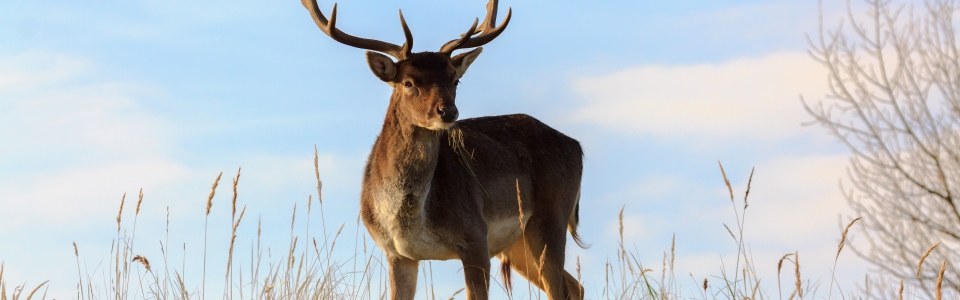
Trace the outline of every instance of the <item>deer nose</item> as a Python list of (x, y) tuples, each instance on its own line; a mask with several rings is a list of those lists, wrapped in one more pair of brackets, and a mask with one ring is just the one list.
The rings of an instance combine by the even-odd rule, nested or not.
[(452, 122), (458, 119), (458, 109), (454, 106), (442, 106), (437, 109), (438, 114), (444, 122)]

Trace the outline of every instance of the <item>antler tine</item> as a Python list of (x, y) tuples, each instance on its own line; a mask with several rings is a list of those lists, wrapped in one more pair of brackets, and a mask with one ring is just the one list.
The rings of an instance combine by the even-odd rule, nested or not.
[[(508, 8), (507, 14), (500, 26), (496, 27), (493, 26), (496, 19), (498, 4), (498, 0), (490, 0), (487, 5), (487, 13), (484, 20), (481, 24), (481, 28), (475, 29), (476, 21), (470, 31), (462, 35), (460, 39), (452, 40), (445, 44), (441, 48), (440, 52), (445, 53), (450, 53), (455, 50), (459, 49), (479, 47), (488, 43), (500, 35), (509, 23), (512, 15), (512, 8)], [(481, 34), (475, 37), (472, 36), (479, 33)]]
[(413, 37), (411, 32), (408, 26), (402, 13), (402, 10), (398, 10), (399, 12), (399, 16), (402, 28), (404, 32), (405, 40), (404, 44), (402, 46), (402, 50), (405, 56), (412, 53)]
[(311, 14), (319, 29), (336, 41), (346, 45), (358, 48), (381, 52), (392, 56), (398, 60), (402, 60), (406, 58), (410, 52), (412, 45), (412, 35), (401, 14), (401, 24), (403, 28), (406, 40), (403, 47), (387, 42), (371, 39), (362, 38), (350, 35), (336, 28), (337, 8), (337, 4), (334, 4), (329, 21), (322, 13), (316, 0), (301, 0), (302, 4)]
[(477, 32), (476, 30), (478, 23), (478, 19), (475, 19), (469, 30), (465, 33), (461, 35), (459, 39), (452, 40), (448, 42), (441, 47), (440, 53), (450, 53), (455, 50), (462, 48), (461, 46), (465, 43)]
[(494, 29), (494, 23), (496, 19), (498, 7), (498, 0), (490, 0), (486, 7), (487, 11), (487, 15), (485, 16), (484, 21), (481, 25), (482, 26), (478, 32), (486, 33), (490, 30)]

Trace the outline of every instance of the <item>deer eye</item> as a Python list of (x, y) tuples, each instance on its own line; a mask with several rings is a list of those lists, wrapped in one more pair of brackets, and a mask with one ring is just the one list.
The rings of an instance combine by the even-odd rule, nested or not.
[(455, 86), (458, 86), (460, 84), (460, 80), (456, 80), (454, 83)]
[(408, 88), (412, 88), (413, 86), (412, 82), (408, 81), (404, 81), (403, 84), (404, 87)]

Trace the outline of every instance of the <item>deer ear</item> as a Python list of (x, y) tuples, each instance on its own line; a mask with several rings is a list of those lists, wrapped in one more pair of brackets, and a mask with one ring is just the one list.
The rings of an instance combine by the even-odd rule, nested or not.
[(382, 54), (370, 51), (366, 51), (366, 55), (368, 64), (372, 72), (381, 80), (389, 83), (394, 80), (396, 73), (396, 66), (392, 59)]
[(453, 64), (457, 71), (457, 79), (463, 76), (467, 69), (472, 63), (479, 55), (482, 51), (482, 47), (479, 47), (471, 51), (462, 53), (461, 53), (451, 58)]

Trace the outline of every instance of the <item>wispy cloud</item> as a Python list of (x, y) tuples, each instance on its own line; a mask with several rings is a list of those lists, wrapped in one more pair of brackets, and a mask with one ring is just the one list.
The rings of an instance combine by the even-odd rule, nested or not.
[(0, 171), (0, 205), (13, 209), (5, 210), (0, 221), (7, 228), (27, 220), (41, 218), (57, 222), (77, 222), (112, 211), (123, 188), (136, 190), (137, 186), (151, 187), (163, 184), (182, 176), (186, 171), (183, 166), (167, 158), (165, 154), (170, 147), (166, 123), (143, 109), (137, 101), (138, 97), (151, 96), (161, 92), (157, 88), (134, 82), (96, 80), (93, 64), (84, 58), (55, 53), (27, 52), (0, 58), (0, 104), (4, 108), (0, 114), (0, 138), (8, 147), (0, 147), (0, 165), (6, 166), (6, 171)]
[(777, 140), (791, 137), (802, 133), (801, 122), (805, 120), (804, 112), (800, 107), (798, 95), (823, 95), (825, 91), (825, 72), (803, 52), (782, 52), (755, 58), (744, 58), (723, 63), (682, 66), (642, 66), (595, 78), (584, 78), (575, 82), (575, 89), (583, 98), (583, 106), (573, 114), (573, 118), (613, 130), (667, 136), (684, 135), (727, 137), (748, 137)]

